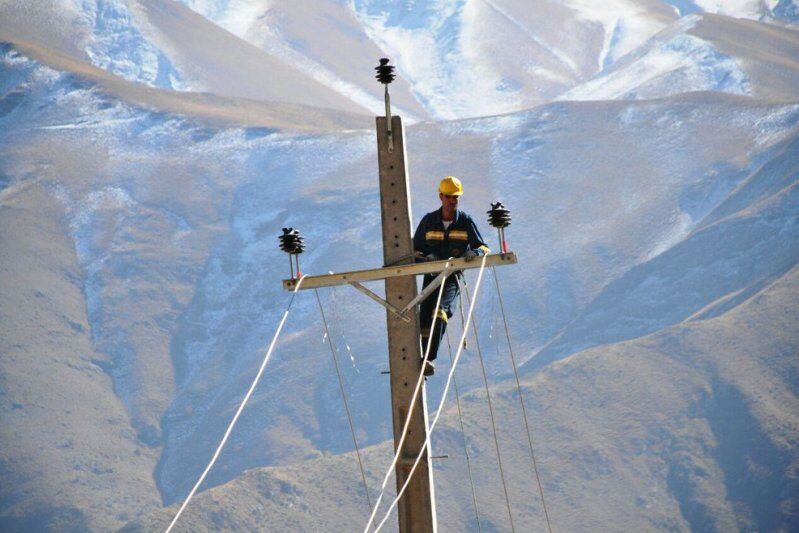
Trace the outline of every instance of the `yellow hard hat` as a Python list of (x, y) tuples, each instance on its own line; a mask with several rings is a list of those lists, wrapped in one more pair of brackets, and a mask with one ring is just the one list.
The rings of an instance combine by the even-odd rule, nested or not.
[(459, 196), (463, 194), (463, 186), (460, 180), (453, 176), (445, 176), (440, 183), (439, 188), (439, 192), (446, 195), (453, 196)]

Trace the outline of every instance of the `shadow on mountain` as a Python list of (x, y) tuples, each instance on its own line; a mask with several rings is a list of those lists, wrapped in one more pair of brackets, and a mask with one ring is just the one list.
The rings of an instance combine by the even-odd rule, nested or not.
[(75, 508), (42, 507), (19, 517), (0, 516), (0, 531), (8, 533), (37, 531), (38, 532), (84, 532), (90, 530), (89, 523), (84, 513)]
[[(791, 475), (792, 463), (795, 455), (774, 445), (767, 433), (751, 413), (751, 406), (742, 392), (733, 386), (716, 381), (713, 385), (713, 395), (707, 406), (707, 418), (718, 443), (713, 455), (723, 470), (728, 498), (731, 502), (739, 529), (746, 531), (796, 531), (799, 527), (799, 516), (790, 504), (791, 495), (799, 494), (799, 482), (796, 477)], [(701, 525), (692, 523), (693, 529), (702, 530)]]

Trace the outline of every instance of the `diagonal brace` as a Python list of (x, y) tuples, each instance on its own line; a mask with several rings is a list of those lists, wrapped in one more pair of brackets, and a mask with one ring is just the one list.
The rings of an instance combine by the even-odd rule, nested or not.
[(387, 308), (387, 309), (406, 322), (410, 323), (410, 317), (404, 314), (406, 310), (400, 310), (360, 283), (358, 282), (349, 282), (349, 284), (373, 300)]
[(428, 285), (413, 299), (401, 310), (401, 313), (405, 313), (418, 303), (426, 298), (431, 293), (438, 288), (448, 275), (454, 270), (452, 267), (448, 267), (439, 273), (437, 277)]

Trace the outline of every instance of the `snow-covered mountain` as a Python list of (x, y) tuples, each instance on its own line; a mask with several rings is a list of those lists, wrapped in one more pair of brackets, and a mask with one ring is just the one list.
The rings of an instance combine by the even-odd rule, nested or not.
[[(0, 477), (0, 530), (108, 530), (132, 522), (150, 531), (175, 509), (156, 511), (183, 498), (210, 456), (258, 365), (288, 298), (279, 283), (289, 273), (275, 239), (282, 226), (299, 227), (308, 238), (303, 271), (319, 273), (381, 264), (373, 114), (382, 112), (382, 88), (372, 78), (377, 58), (387, 54), (399, 67), (391, 98), (405, 121), (415, 220), (436, 206), (435, 187), (442, 174), (455, 174), (465, 181), (464, 209), (478, 216), (490, 244), (496, 239), (482, 219), (490, 201), (503, 200), (514, 215), (507, 236), (521, 263), (498, 272), (511, 318), (511, 332), (539, 429), (545, 489), (553, 495), (557, 529), (794, 529), (798, 523), (790, 464), (796, 463), (799, 434), (788, 406), (797, 402), (796, 351), (797, 179), (799, 175), (799, 36), (796, 1), (697, 2), (545, 0), (349, 1), (170, 0), (0, 1), (0, 256)], [(261, 505), (290, 529), (349, 529), (365, 525), (352, 446), (313, 294), (302, 293), (267, 372), (217, 465), (187, 529), (254, 529), (246, 505)], [(375, 483), (388, 462), (389, 398), (383, 310), (353, 290), (339, 288), (322, 292), (356, 425)], [(458, 372), (472, 447), (483, 482), (488, 524), (505, 529), (493, 465), (478, 362), (471, 346)], [(497, 402), (509, 413), (515, 399), (490, 275), (475, 314)], [(460, 530), (474, 528), (461, 466), (440, 465), (441, 522)], [(323, 496), (307, 485), (315, 474), (328, 476), (348, 501), (327, 501), (348, 512), (321, 519), (312, 512)], [(452, 411), (435, 444), (456, 459), (459, 435)], [(515, 500), (526, 527), (542, 526), (532, 491)], [(524, 448), (510, 453), (514, 486), (530, 488)], [(755, 452), (750, 453), (728, 419), (746, 417)], [(598, 493), (614, 494), (625, 520), (610, 517)], [(502, 445), (521, 442), (510, 425)], [(431, 399), (440, 396), (441, 381), (429, 381)], [(203, 513), (221, 502), (233, 509)]]

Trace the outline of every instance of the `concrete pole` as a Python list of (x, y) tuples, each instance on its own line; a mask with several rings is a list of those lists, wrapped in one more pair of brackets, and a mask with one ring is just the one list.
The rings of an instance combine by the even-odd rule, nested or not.
[[(384, 265), (413, 263), (410, 193), (407, 177), (404, 135), (401, 118), (395, 115), (392, 119), (390, 136), (386, 117), (377, 117), (377, 131)], [(387, 320), (393, 425), (396, 450), (409, 409), (411, 399), (421, 368), (421, 360), (418, 317), (415, 309), (411, 309), (411, 322), (405, 322), (387, 310)], [(435, 504), (432, 467), (429, 462), (429, 455), (426, 451), (398, 505), (399, 533), (423, 533), (436, 531)], [(426, 395), (423, 389), (417, 400), (396, 470), (397, 491), (404, 483), (426, 439), (427, 423)], [(390, 304), (401, 309), (418, 294), (414, 275), (385, 279), (386, 300)]]

